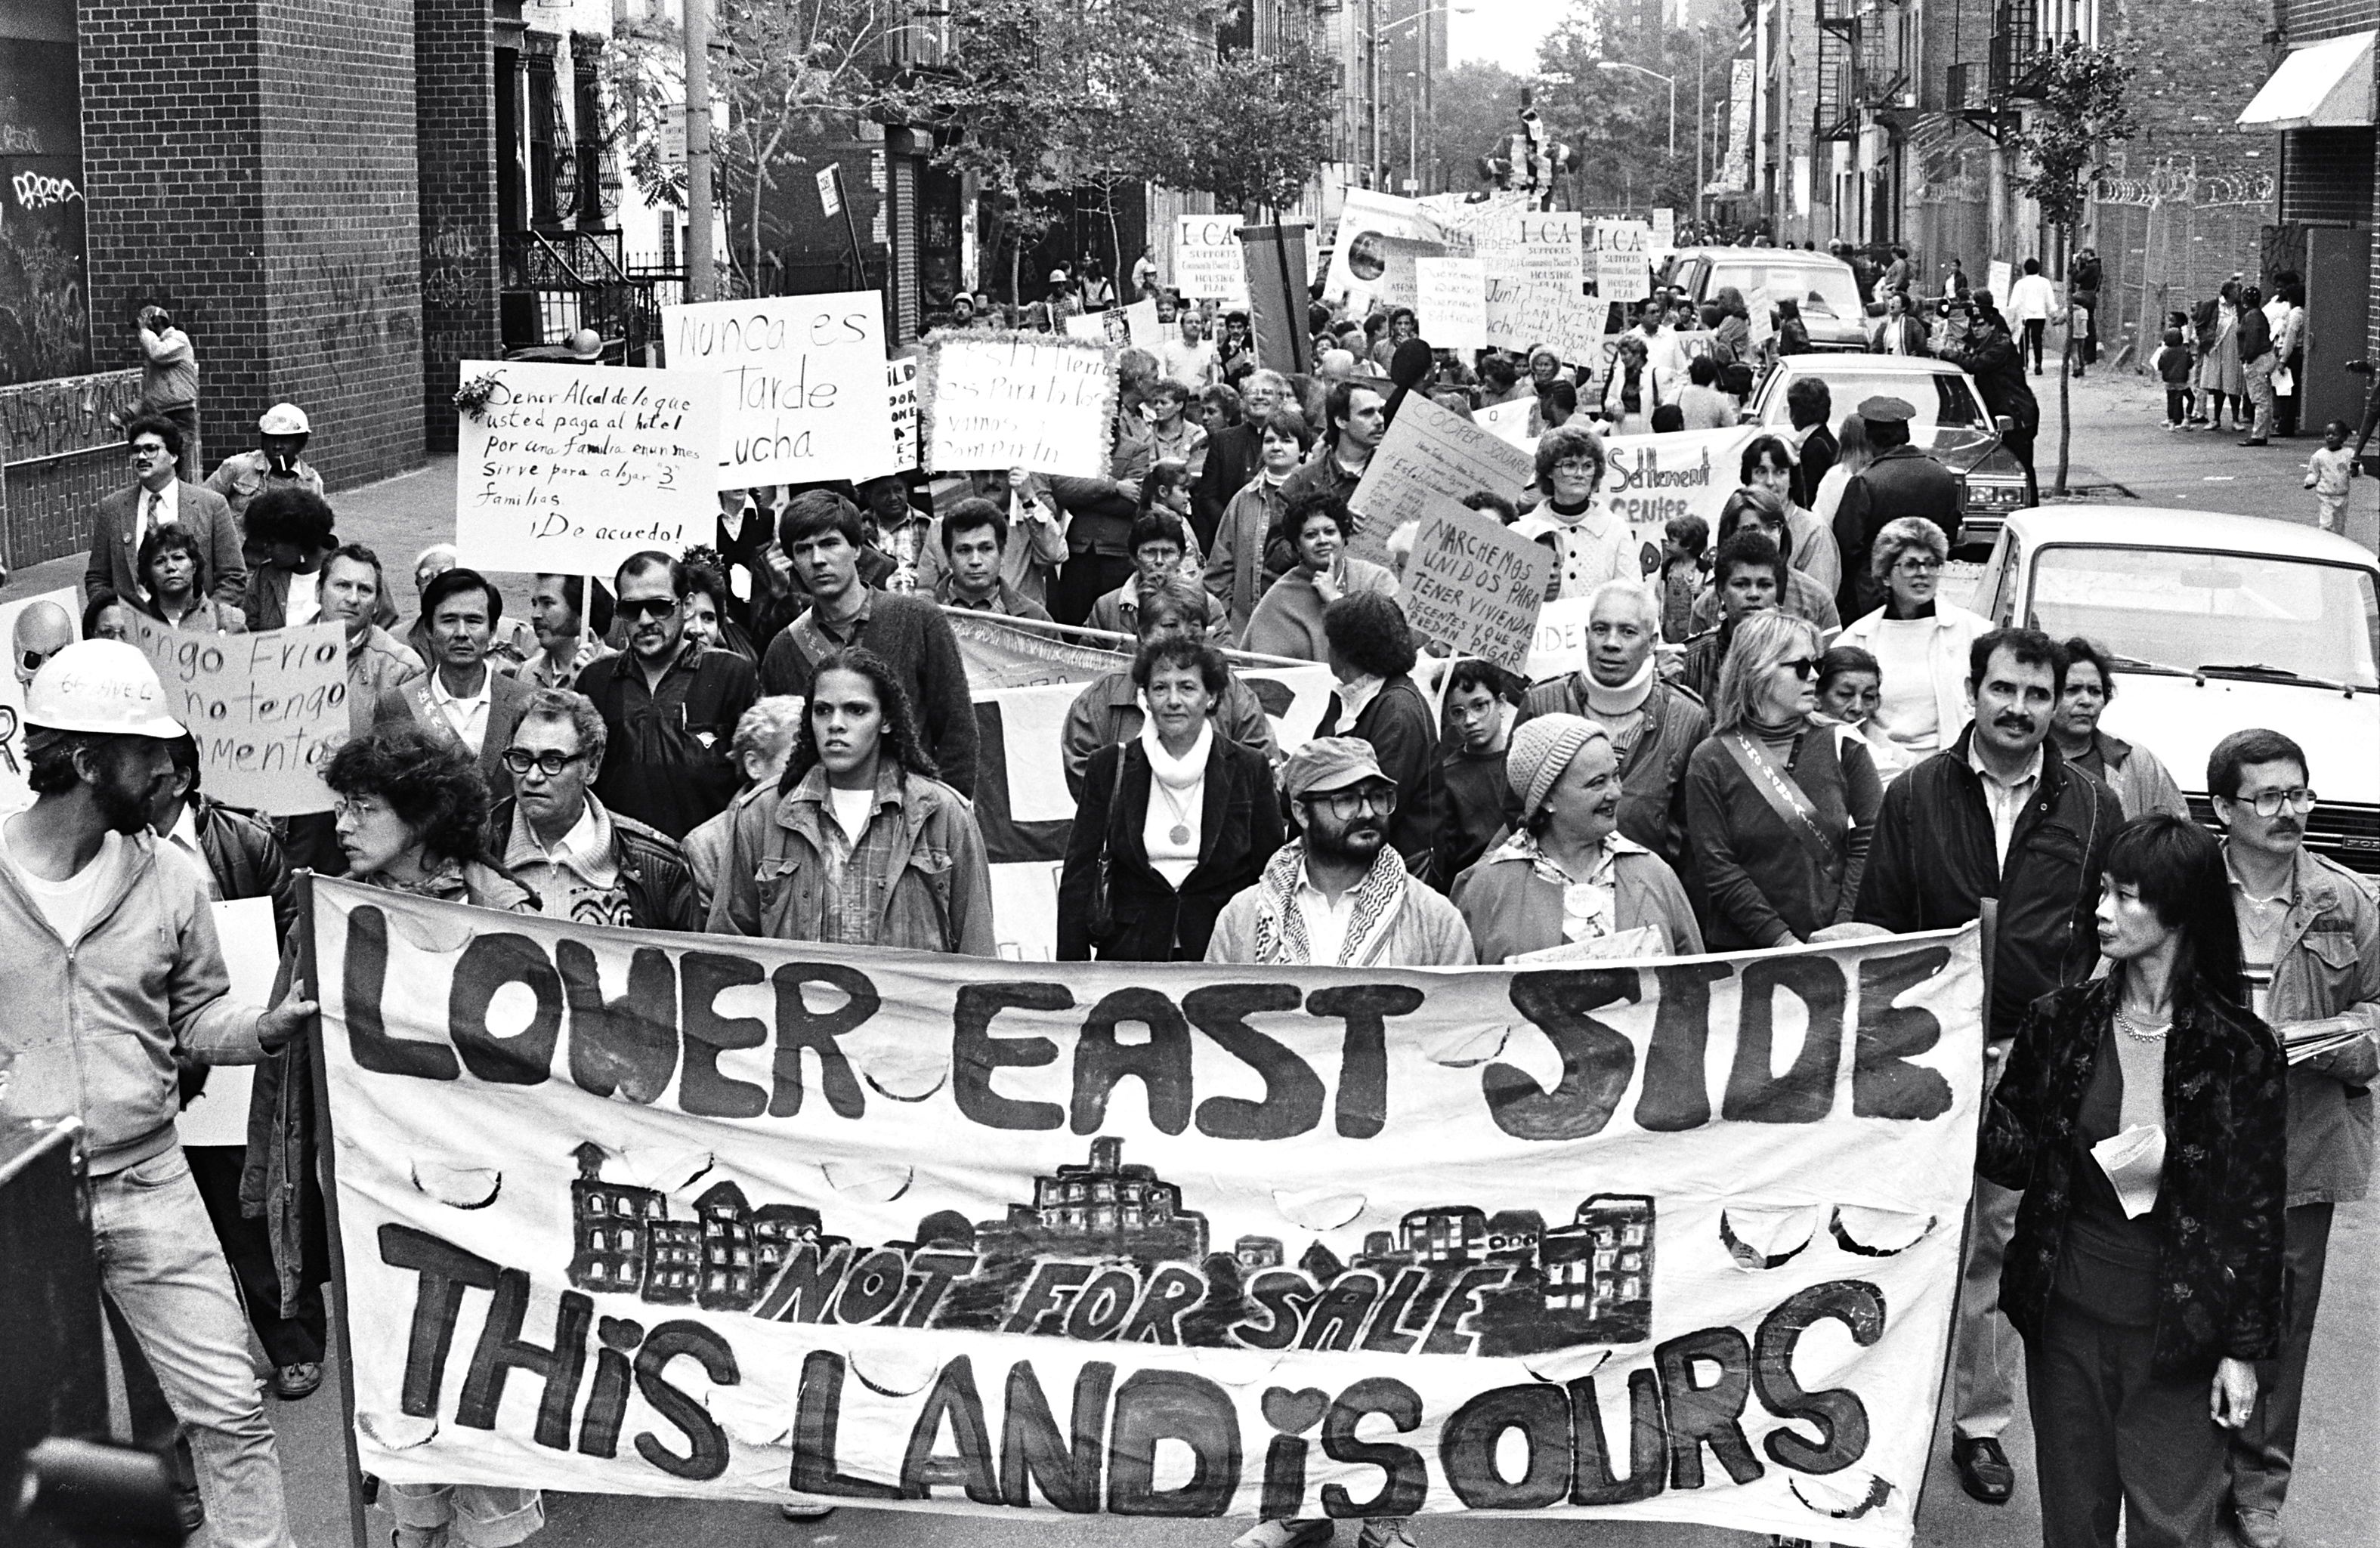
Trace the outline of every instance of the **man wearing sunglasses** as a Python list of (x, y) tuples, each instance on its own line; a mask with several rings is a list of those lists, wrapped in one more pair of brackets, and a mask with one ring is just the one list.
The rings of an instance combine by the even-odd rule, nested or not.
[(2207, 789), (2220, 826), (2251, 1007), (2281, 1040), (2289, 1058), (2285, 1250), (2289, 1302), (2279, 1357), (2259, 1366), (2260, 1403), (2230, 1442), (2230, 1494), (2238, 1539), (2251, 1548), (2276, 1548), (2285, 1540), (2278, 1521), (2290, 1479), (2301, 1406), (2335, 1205), (2365, 1198), (2374, 1153), (2370, 1086), (2380, 1072), (2380, 913), (2351, 871), (2304, 849), (2306, 819), (2316, 804), (2305, 752), (2286, 735), (2262, 729), (2235, 732), (2218, 743), (2208, 758)]
[(27, 687), (48, 659), (76, 640), (75, 620), (58, 603), (37, 599), (25, 605), (18, 613), (12, 630), (11, 657), (19, 688)]
[(501, 759), (514, 784), (514, 796), (493, 807), (489, 823), (490, 849), (503, 857), (504, 867), (541, 898), (544, 913), (580, 923), (686, 931), (700, 929), (690, 876), (679, 845), (662, 832), (606, 807), (589, 788), (607, 751), (608, 733), (602, 717), (584, 695), (543, 687), (531, 693)]

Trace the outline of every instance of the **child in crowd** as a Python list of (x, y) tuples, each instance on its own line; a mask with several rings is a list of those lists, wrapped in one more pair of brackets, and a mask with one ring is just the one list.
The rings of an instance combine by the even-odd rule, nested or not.
[(1703, 585), (1708, 538), (1708, 525), (1700, 517), (1689, 514), (1670, 518), (1665, 525), (1659, 593), (1662, 637), (1667, 644), (1682, 645), (1694, 632), (1692, 617), (1692, 605)]
[(2164, 332), (2162, 346), (2152, 362), (2165, 386), (2167, 407), (2166, 429), (2174, 430), (2181, 429), (2188, 418), (2192, 392), (2192, 357), (2180, 327), (2169, 327)]
[(2343, 419), (2333, 419), (2325, 428), (2323, 446), (2311, 454), (2303, 485), (2316, 493), (2318, 526), (2325, 532), (2341, 529), (2354, 459), (2344, 444), (2350, 429)]

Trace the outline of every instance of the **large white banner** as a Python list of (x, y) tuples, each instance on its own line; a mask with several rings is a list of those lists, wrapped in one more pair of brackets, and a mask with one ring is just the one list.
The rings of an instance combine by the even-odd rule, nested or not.
[(903, 465), (896, 462), (888, 395), (881, 295), (868, 291), (695, 303), (661, 308), (670, 366), (674, 369), (713, 371), (720, 379), (716, 489), (737, 490), (764, 485), (873, 478)]
[(1879, 1548), (1909, 1544), (1953, 1302), (1983, 1067), (1975, 930), (1726, 958), (1468, 972), (1030, 963), (604, 929), (316, 880), (310, 911), (356, 1436), (363, 1469), (393, 1483), (463, 1482), (690, 1498), (814, 1498), (920, 1510), (1199, 1518), (1472, 1514), (1694, 1522)]

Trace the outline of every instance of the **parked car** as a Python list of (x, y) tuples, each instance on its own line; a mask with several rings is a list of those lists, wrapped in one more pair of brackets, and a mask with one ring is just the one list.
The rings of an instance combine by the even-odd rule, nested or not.
[(2005, 521), (1976, 592), (1974, 606), (1998, 625), (2021, 622), (2061, 638), (2084, 635), (2112, 653), (2118, 689), (2101, 721), (2110, 733), (2150, 748), (2168, 765), (2201, 820), (2213, 821), (2204, 786), (2207, 754), (2223, 736), (2244, 728), (2268, 728), (2288, 734), (2306, 749), (2319, 801), (2305, 821), (2308, 845), (2365, 876), (2380, 876), (2380, 561), (2341, 537), (2285, 520), (2131, 506), (2061, 505), (2054, 514), (2021, 512)]
[(1787, 393), (1793, 380), (1814, 376), (1827, 382), (1830, 393), (1835, 428), (1866, 398), (1882, 395), (1903, 399), (1917, 411), (1911, 424), (1911, 441), (1960, 476), (1962, 486), (1962, 534), (1954, 535), (1961, 546), (1980, 554), (1995, 540), (2007, 515), (2026, 506), (2024, 470), (2001, 442), (2002, 427), (1987, 410), (1973, 379), (1956, 366), (1931, 357), (1832, 354), (1790, 356), (1778, 362), (1756, 389), (1748, 416), (1761, 424), (1791, 427)]
[(1867, 348), (1866, 318), (1856, 278), (1848, 264), (1826, 253), (1782, 248), (1730, 247), (1682, 248), (1672, 254), (1662, 270), (1658, 284), (1681, 289), (1699, 305), (1711, 299), (1722, 288), (1734, 287), (1756, 307), (1761, 293), (1771, 302), (1788, 297), (1797, 301), (1814, 349), (1820, 351), (1864, 351)]

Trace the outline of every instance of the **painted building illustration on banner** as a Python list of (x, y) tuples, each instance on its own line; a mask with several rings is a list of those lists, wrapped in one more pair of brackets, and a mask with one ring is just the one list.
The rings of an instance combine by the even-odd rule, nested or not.
[(578, 1289), (636, 1296), (646, 1302), (782, 1318), (796, 1304), (824, 1307), (863, 1260), (935, 1257), (948, 1296), (910, 1310), (920, 1323), (1027, 1331), (1011, 1320), (1051, 1273), (1120, 1274), (1132, 1289), (1126, 1306), (1171, 1300), (1185, 1343), (1225, 1344), (1261, 1288), (1281, 1275), (1305, 1278), (1318, 1296), (1309, 1320), (1365, 1325), (1366, 1317), (1475, 1294), (1481, 1353), (1523, 1352), (1583, 1344), (1638, 1343), (1651, 1335), (1655, 1203), (1647, 1194), (1596, 1194), (1580, 1203), (1570, 1223), (1548, 1227), (1539, 1211), (1448, 1203), (1407, 1211), (1394, 1229), (1371, 1229), (1348, 1263), (1318, 1237), (1291, 1265), (1281, 1238), (1250, 1233), (1210, 1253), (1208, 1217), (1184, 1206), (1181, 1187), (1145, 1164), (1124, 1162), (1123, 1140), (1100, 1135), (1082, 1161), (1034, 1177), (1031, 1201), (1011, 1203), (1002, 1218), (973, 1222), (947, 1209), (922, 1219), (913, 1242), (866, 1248), (828, 1233), (817, 1209), (775, 1202), (754, 1207), (739, 1183), (717, 1179), (692, 1201), (691, 1218), (674, 1217), (662, 1191), (602, 1179), (605, 1151), (589, 1142), (573, 1151), (580, 1174), (572, 1185), (574, 1249), (567, 1277)]

